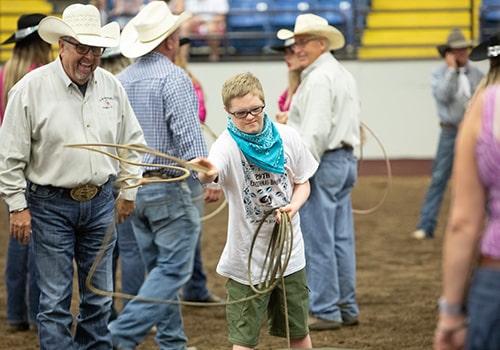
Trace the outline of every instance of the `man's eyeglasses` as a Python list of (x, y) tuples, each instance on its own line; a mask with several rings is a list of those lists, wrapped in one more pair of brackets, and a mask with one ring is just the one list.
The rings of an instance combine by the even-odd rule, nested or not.
[(91, 46), (84, 45), (77, 43), (71, 41), (63, 38), (62, 40), (65, 42), (74, 46), (77, 53), (82, 55), (86, 55), (89, 51), (92, 51), (93, 55), (98, 57), (102, 55), (104, 50), (104, 48)]
[(317, 36), (316, 36), (312, 36), (310, 37), (299, 39), (295, 39), (294, 47), (303, 47), (307, 45), (310, 41), (319, 40), (322, 38)]
[(230, 111), (227, 112), (235, 117), (235, 118), (242, 119), (246, 118), (248, 114), (251, 114), (253, 116), (257, 116), (262, 112), (265, 107), (265, 105), (263, 105), (261, 106), (255, 107), (249, 110), (241, 110), (233, 112), (228, 112)]

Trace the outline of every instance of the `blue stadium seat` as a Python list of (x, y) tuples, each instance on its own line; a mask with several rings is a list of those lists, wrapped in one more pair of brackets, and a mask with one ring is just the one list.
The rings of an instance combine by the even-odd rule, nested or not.
[(479, 10), (480, 14), (480, 22), (481, 40), (485, 40), (492, 34), (500, 30), (500, 0), (483, 0)]
[[(312, 13), (314, 8), (316, 7), (316, 0), (273, 0), (270, 4), (270, 13), (272, 14), (270, 18), (270, 28), (275, 34), (280, 29), (284, 28), (292, 30), (297, 16), (304, 13)], [(275, 38), (272, 41), (272, 45), (278, 45), (282, 42)]]
[(327, 19), (329, 24), (336, 27), (344, 34), (347, 44), (353, 44), (354, 40), (354, 25), (353, 21), (354, 11), (351, 0), (317, 0), (316, 6), (313, 9), (314, 13)]
[[(248, 54), (257, 53), (261, 53), (264, 47), (268, 45), (268, 39), (265, 34), (269, 32), (269, 17), (268, 12), (269, 4), (269, 0), (229, 0), (229, 12), (226, 21), (226, 32), (234, 37), (229, 39), (229, 45), (239, 53), (244, 53)], [(253, 31), (257, 35), (250, 35)]]

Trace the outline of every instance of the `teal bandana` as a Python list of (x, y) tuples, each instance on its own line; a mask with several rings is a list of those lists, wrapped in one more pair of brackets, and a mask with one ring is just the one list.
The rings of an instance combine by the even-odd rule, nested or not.
[(258, 134), (250, 134), (242, 132), (235, 126), (230, 117), (228, 117), (228, 131), (237, 144), (240, 149), (247, 160), (260, 167), (261, 169), (280, 174), (284, 174), (284, 150), (281, 137), (277, 129), (265, 113), (264, 116), (264, 126), (262, 132)]

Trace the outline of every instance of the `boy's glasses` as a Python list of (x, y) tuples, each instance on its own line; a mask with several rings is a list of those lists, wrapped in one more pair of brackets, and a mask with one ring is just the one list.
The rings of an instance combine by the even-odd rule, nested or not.
[(77, 43), (71, 41), (67, 39), (61, 39), (65, 42), (74, 46), (77, 53), (82, 55), (86, 55), (89, 51), (92, 51), (93, 55), (98, 57), (102, 55), (104, 50), (104, 48), (91, 46), (84, 45)]
[(246, 118), (248, 114), (251, 114), (253, 116), (257, 116), (262, 112), (265, 107), (265, 105), (263, 105), (261, 106), (255, 107), (249, 110), (241, 110), (233, 112), (228, 112), (230, 111), (227, 112), (235, 117), (235, 118), (242, 119)]

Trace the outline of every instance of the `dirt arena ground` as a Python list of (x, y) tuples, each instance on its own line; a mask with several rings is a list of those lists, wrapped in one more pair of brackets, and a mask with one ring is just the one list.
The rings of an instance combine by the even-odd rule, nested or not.
[[(409, 235), (415, 227), (421, 203), (429, 182), (429, 177), (404, 177), (393, 178), (391, 192), (382, 207), (370, 215), (355, 215), (357, 258), (357, 296), (361, 312), (359, 325), (335, 331), (312, 332), (314, 348), (330, 348), (392, 350), (414, 350), (431, 349), (433, 332), (437, 313), (436, 302), (440, 293), (440, 265), (442, 237), (449, 205), (449, 190), (446, 195), (435, 240), (413, 241)], [(203, 307), (183, 306), (183, 312), (186, 332), (189, 338), (188, 346), (196, 346), (198, 350), (230, 349), (226, 335), (224, 307)], [(225, 240), (226, 211), (203, 223), (203, 258), (209, 278), (209, 288), (218, 295), (223, 296), (225, 280), (214, 272), (217, 261)], [(33, 332), (10, 334), (6, 332), (6, 306), (5, 283), (0, 283), (0, 349), (30, 350), (39, 348), (37, 344), (37, 335)], [(388, 180), (382, 176), (361, 176), (352, 197), (355, 209), (373, 208), (383, 194)], [(0, 272), (3, 280), (8, 233), (6, 219), (6, 210), (2, 202), (0, 206), (0, 240), (2, 248), (0, 254)], [(269, 337), (264, 326), (258, 350), (284, 349), (288, 346), (286, 340)], [(151, 335), (137, 349), (158, 349)]]

